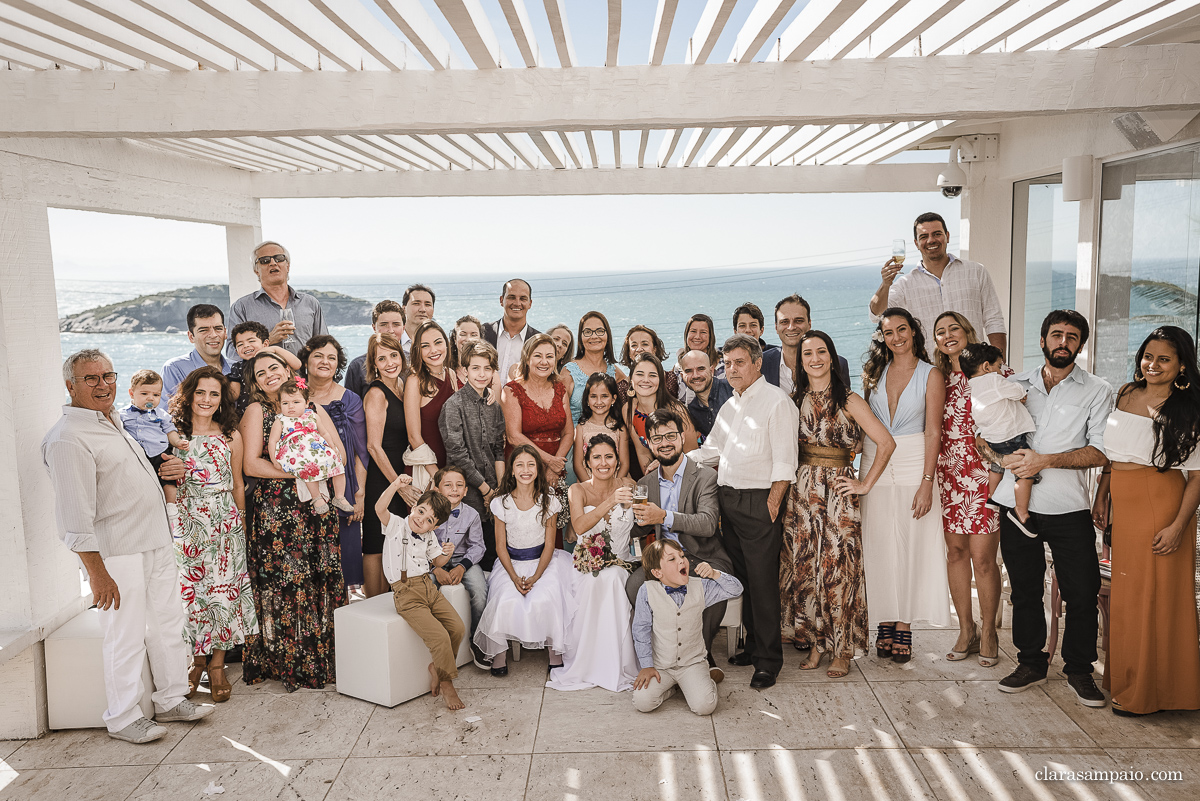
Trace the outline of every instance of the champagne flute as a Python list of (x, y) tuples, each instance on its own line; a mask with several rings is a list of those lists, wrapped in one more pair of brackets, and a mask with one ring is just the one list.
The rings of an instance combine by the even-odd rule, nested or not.
[[(293, 311), (290, 307), (281, 309), (280, 316), (280, 320), (293, 323), (294, 327), (294, 315)], [(291, 345), (297, 343), (290, 333), (287, 338), (281, 343), (284, 345)]]
[(901, 265), (904, 263), (906, 256), (906, 240), (902, 239), (894, 239), (892, 245), (892, 257), (896, 264)]

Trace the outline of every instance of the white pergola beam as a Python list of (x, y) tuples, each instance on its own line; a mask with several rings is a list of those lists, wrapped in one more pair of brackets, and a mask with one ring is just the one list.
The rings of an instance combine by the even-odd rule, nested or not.
[(17, 28), (87, 54), (115, 66), (127, 69), (139, 69), (145, 67), (145, 61), (97, 41), (94, 37), (81, 34), (58, 26), (44, 19), (17, 8), (0, 4), (0, 18)]
[(575, 138), (576, 133), (565, 131), (556, 131), (557, 134), (564, 148), (577, 169), (582, 169), (585, 165), (582, 153)]
[(716, 166), (720, 161), (748, 130), (746, 126), (739, 127), (722, 129), (709, 145), (708, 149), (700, 160), (700, 166)]
[(847, 162), (846, 165), (857, 165), (861, 166), (879, 163), (915, 145), (921, 141), (937, 134), (940, 129), (950, 124), (951, 120), (934, 120), (917, 125), (904, 134), (889, 141), (885, 144), (864, 153)]
[[(811, 0), (781, 35), (779, 53), (781, 61), (802, 61), (808, 58), (825, 42), (853, 18), (862, 19), (857, 13), (864, 4), (864, 0)], [(863, 20), (862, 27), (869, 26), (870, 20)]]
[(1115, 47), (1132, 45), (1142, 38), (1155, 32), (1195, 18), (1200, 9), (1195, 1), (1174, 0), (1176, 1), (1151, 8), (1137, 14), (1130, 20), (1110, 30), (1098, 32), (1086, 41), (1071, 43), (1071, 47), (1087, 46), (1092, 47)]
[(451, 135), (452, 139), (458, 136), (465, 136), (471, 140), (500, 163), (509, 169), (516, 169), (516, 159), (511, 149), (497, 134), (487, 134)]
[(51, 70), (56, 68), (56, 63), (47, 56), (33, 52), (4, 41), (0, 38), (0, 60), (5, 60), (27, 67), (32, 70)]
[(744, 157), (750, 166), (757, 165), (767, 158), (777, 149), (784, 146), (794, 136), (805, 128), (805, 126), (776, 126), (769, 129), (770, 133), (760, 142), (749, 150)]
[(705, 64), (723, 31), (738, 0), (707, 0), (689, 43), (686, 64)]
[(961, 38), (947, 52), (959, 54), (973, 54), (986, 52), (1011, 35), (1067, 2), (1067, 0), (1021, 0), (997, 13), (985, 24), (981, 25), (969, 35)]
[(649, 65), (662, 65), (678, 4), (678, 0), (658, 0), (654, 24), (651, 34), (649, 54)]
[(252, 4), (318, 50), (323, 56), (323, 66), (326, 60), (349, 72), (367, 69), (381, 70), (385, 68), (326, 15), (308, 0), (249, 0)]
[(172, 20), (162, 16), (130, 0), (102, 0), (95, 2), (88, 0), (70, 0), (74, 5), (86, 12), (91, 12), (142, 37), (180, 54), (207, 69), (232, 70), (237, 68), (236, 58), (227, 51), (218, 47)]
[(526, 67), (533, 67), (542, 66), (540, 50), (524, 0), (498, 0), (500, 6), (522, 59)]
[[(814, 49), (810, 49), (812, 45), (812, 38), (805, 42), (805, 46), (798, 48), (788, 46), (786, 50), (781, 44), (781, 52), (786, 56), (786, 60), (802, 60), (802, 57), (814, 59), (834, 59), (846, 57), (893, 16), (905, 6), (908, 0), (867, 0), (831, 33), (827, 39)], [(789, 42), (789, 38), (785, 38), (783, 42)]]
[(667, 167), (671, 160), (682, 136), (683, 129), (676, 128), (668, 131), (664, 137), (661, 143), (657, 159), (657, 167)]
[(0, 19), (0, 43), (20, 50), (51, 62), (50, 69), (55, 63), (83, 70), (102, 69), (104, 65), (102, 60), (92, 55), (36, 33), (31, 32)]
[[(1081, 23), (1088, 24), (1100, 17), (1113, 6), (1118, 4), (1123, 0), (1070, 0), (1010, 35), (1005, 42), (1003, 49), (1008, 52), (1016, 52), (1033, 49), (1060, 33)], [(1141, 5), (1145, 5), (1146, 0), (1132, 0)]]
[(698, 170), (632, 170), (628, 169), (544, 170), (422, 172), (324, 173), (255, 173), (249, 176), (253, 195), (263, 198), (398, 197), (675, 194), (726, 194), (932, 191), (941, 164), (900, 164), (896, 165), (789, 167), (783, 168), (715, 167)]
[(915, 41), (924, 31), (929, 29), (936, 21), (962, 4), (965, 0), (933, 0), (932, 2), (908, 3), (874, 32), (867, 42), (861, 44), (847, 55), (850, 57), (861, 56), (883, 59), (899, 53), (906, 47), (911, 46), (911, 50), (904, 55), (917, 55)]
[(334, 135), (346, 133), (510, 133), (555, 130), (710, 128), (884, 122), (937, 119), (967, 120), (1056, 114), (1186, 110), (1200, 105), (1200, 44), (1172, 44), (1124, 48), (879, 60), (533, 70), (404, 71), (400, 73), (120, 72), (41, 71), (0, 73), (0, 136), (98, 136), (142, 138)]
[(359, 0), (310, 0), (318, 9), (360, 47), (369, 53), (387, 69), (396, 71), (406, 69), (408, 58), (407, 46), (370, 13)]
[(565, 0), (542, 0), (545, 9), (560, 66), (565, 68), (576, 66), (577, 60), (567, 19)]
[(187, 0), (133, 0), (140, 6), (155, 13), (230, 54), (242, 64), (253, 69), (269, 70), (277, 68), (276, 53)]
[(375, 0), (376, 4), (399, 29), (419, 53), (435, 70), (462, 69), (467, 67), (458, 56), (453, 53), (450, 44), (438, 29), (435, 23), (418, 0)]
[(973, 2), (961, 5), (935, 22), (922, 36), (922, 52), (926, 57), (941, 54), (988, 23), (998, 15), (1016, 4), (1017, 0), (977, 0)]
[(737, 36), (728, 62), (749, 64), (794, 4), (796, 0), (757, 0)]
[(712, 127), (693, 128), (692, 133), (684, 149), (678, 166), (683, 167), (690, 167), (699, 154), (703, 146), (713, 130)]
[(617, 66), (622, 19), (622, 0), (607, 0), (607, 33), (605, 65), (609, 67)]
[(482, 69), (500, 69), (502, 59), (499, 42), (489, 20), (479, 0), (434, 0), (477, 68)]
[(612, 132), (614, 159), (614, 169), (622, 169), (621, 143), (619, 130), (613, 130)]
[[(288, 64), (301, 71), (315, 71), (325, 66), (320, 60), (318, 51), (309, 43), (247, 0), (189, 0), (194, 4), (244, 36), (273, 53), (279, 62)], [(330, 62), (327, 67), (337, 70), (342, 69)]]
[[(1069, 49), (1107, 33), (1135, 19), (1162, 9), (1170, 4), (1170, 0), (1158, 0), (1154, 3), (1122, 1), (1110, 4), (1101, 12), (1089, 15), (1083, 15), (1068, 26), (1060, 26), (1052, 36), (1045, 37), (1024, 50), (1035, 46), (1039, 49)], [(1193, 11), (1200, 11), (1194, 7)]]

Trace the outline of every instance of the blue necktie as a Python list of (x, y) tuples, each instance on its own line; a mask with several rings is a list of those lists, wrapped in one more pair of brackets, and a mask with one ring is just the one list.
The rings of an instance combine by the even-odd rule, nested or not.
[(674, 587), (664, 586), (665, 589), (668, 595), (680, 595), (685, 596), (687, 592), (687, 585), (682, 585), (684, 586)]

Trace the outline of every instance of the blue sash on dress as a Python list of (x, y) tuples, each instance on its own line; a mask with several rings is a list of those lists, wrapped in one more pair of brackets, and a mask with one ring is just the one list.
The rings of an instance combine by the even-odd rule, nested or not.
[(535, 546), (524, 548), (514, 548), (507, 545), (507, 550), (511, 560), (522, 561), (538, 560), (544, 551), (545, 543)]

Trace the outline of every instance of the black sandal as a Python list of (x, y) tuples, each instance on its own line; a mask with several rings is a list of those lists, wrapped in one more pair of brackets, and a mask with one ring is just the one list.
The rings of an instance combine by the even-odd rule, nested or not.
[[(907, 631), (896, 630), (894, 637), (892, 659), (894, 663), (902, 664), (910, 661), (912, 657), (912, 634), (911, 630)], [(896, 648), (906, 648), (908, 651), (903, 653), (896, 650)]]
[[(893, 641), (895, 633), (895, 628), (894, 624), (879, 624), (876, 643), (876, 649), (877, 657), (885, 659), (891, 657), (893, 653)], [(885, 640), (887, 641), (886, 647), (880, 643)]]

